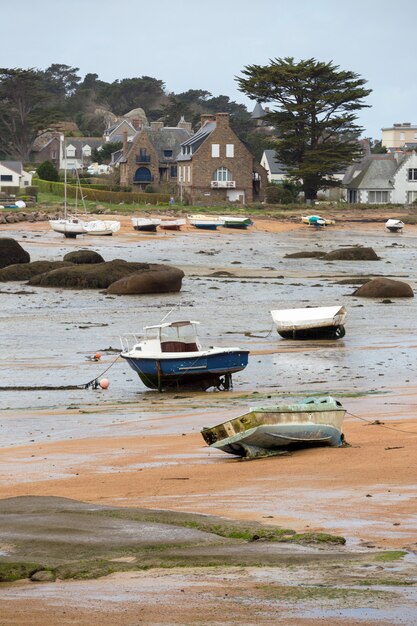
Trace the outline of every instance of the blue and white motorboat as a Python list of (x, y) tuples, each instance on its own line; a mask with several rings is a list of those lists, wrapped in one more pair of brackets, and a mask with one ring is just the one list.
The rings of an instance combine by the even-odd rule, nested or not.
[(205, 428), (200, 432), (207, 444), (213, 448), (219, 449), (225, 452), (248, 458), (254, 458), (279, 454), (292, 449), (315, 446), (339, 446), (343, 445), (342, 424), (346, 412), (340, 402), (329, 396), (314, 398), (308, 398), (299, 403), (294, 404), (251, 408), (249, 412), (210, 428)]
[(213, 387), (220, 389), (229, 389), (232, 385), (232, 374), (242, 370), (247, 366), (249, 351), (238, 348), (212, 346), (203, 350), (198, 337), (197, 328), (200, 322), (192, 321), (175, 321), (144, 327), (144, 337), (141, 342), (134, 336), (134, 344), (130, 348), (130, 342), (128, 337), (121, 338), (122, 344), (122, 351), (120, 356), (126, 360), (139, 377), (145, 386), (161, 391), (165, 389), (174, 389), (185, 387), (203, 390)]

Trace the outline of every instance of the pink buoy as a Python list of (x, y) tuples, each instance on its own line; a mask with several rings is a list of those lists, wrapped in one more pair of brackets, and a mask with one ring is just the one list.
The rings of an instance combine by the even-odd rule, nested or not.
[(94, 356), (94, 360), (98, 361), (101, 357), (101, 355), (98, 351)]
[(100, 387), (103, 389), (107, 389), (109, 386), (109, 380), (104, 378), (105, 379), (100, 380), (99, 383)]

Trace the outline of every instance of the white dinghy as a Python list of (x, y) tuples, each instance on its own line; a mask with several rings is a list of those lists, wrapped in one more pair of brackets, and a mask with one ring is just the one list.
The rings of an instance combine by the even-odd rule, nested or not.
[(347, 314), (347, 312), (344, 306), (332, 306), (330, 307), (318, 307), (278, 310), (272, 310), (271, 314), (279, 335), (284, 338), (289, 339), (337, 339), (342, 338), (345, 334), (344, 322)]

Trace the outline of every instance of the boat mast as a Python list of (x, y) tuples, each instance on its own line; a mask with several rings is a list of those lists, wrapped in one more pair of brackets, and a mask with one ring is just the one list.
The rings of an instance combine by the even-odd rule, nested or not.
[(64, 138), (64, 217), (66, 220), (67, 216), (67, 162), (66, 143)]

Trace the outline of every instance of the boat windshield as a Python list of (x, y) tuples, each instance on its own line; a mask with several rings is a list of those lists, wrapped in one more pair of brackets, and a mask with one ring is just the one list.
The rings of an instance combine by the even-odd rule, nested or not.
[(157, 339), (162, 342), (171, 341), (180, 341), (186, 343), (192, 343), (196, 341), (197, 333), (195, 325), (191, 323), (173, 323), (175, 324), (159, 327), (151, 327), (146, 329), (145, 332), (146, 339)]

